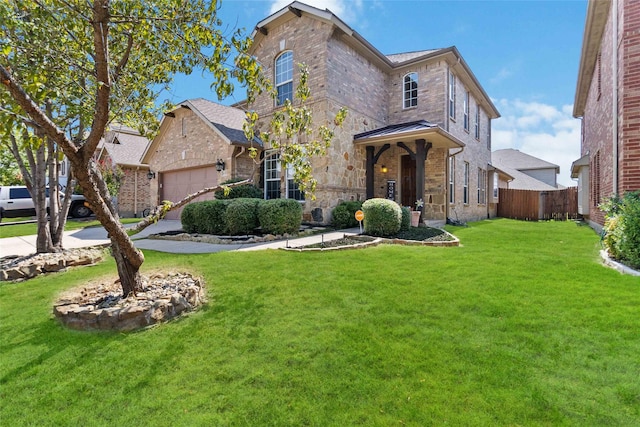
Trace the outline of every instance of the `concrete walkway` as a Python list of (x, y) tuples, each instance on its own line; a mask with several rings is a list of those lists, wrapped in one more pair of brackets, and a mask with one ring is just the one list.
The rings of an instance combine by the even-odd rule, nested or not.
[[(148, 227), (132, 237), (137, 248), (172, 253), (194, 254), (199, 253), (213, 253), (223, 251), (239, 250), (243, 251), (267, 249), (275, 249), (285, 247), (296, 247), (342, 238), (345, 234), (349, 235), (358, 234), (360, 229), (339, 230), (317, 235), (293, 239), (262, 243), (234, 244), (215, 244), (185, 241), (149, 239), (148, 236), (165, 232), (180, 230), (182, 223), (178, 220), (163, 220)], [(89, 227), (83, 229), (64, 232), (63, 245), (65, 249), (86, 247), (110, 244), (103, 227)], [(22, 256), (35, 253), (36, 247), (36, 235), (0, 239), (0, 257), (13, 255)]]

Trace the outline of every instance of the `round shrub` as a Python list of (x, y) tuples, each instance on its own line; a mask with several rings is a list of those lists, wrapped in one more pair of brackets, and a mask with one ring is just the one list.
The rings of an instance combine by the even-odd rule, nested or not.
[(350, 228), (357, 227), (359, 224), (355, 217), (355, 213), (362, 208), (362, 201), (342, 201), (332, 210), (332, 226), (337, 229)]
[(238, 198), (230, 201), (224, 215), (227, 232), (231, 235), (251, 234), (258, 226), (258, 204), (263, 200), (254, 198)]
[(374, 198), (364, 202), (362, 206), (365, 215), (364, 222), (364, 229), (365, 233), (375, 236), (386, 237), (395, 235), (400, 229), (402, 217), (402, 211), (399, 205), (395, 201), (379, 198)]
[(230, 202), (229, 200), (210, 200), (193, 203), (197, 206), (194, 209), (194, 219), (196, 232), (206, 234), (222, 234), (226, 232), (225, 217), (225, 212)]
[(258, 219), (264, 233), (276, 234), (293, 233), (298, 233), (302, 220), (302, 207), (300, 203), (295, 200), (289, 199), (271, 199), (259, 203), (258, 208)]
[(401, 208), (401, 213), (402, 215), (401, 220), (400, 231), (405, 231), (410, 229), (411, 225), (411, 210), (408, 206), (404, 206), (402, 207)]
[[(225, 196), (223, 190), (221, 190), (214, 192), (216, 199), (226, 199), (249, 198), (253, 198), (262, 199), (264, 193), (259, 188), (254, 185), (250, 184), (244, 184), (239, 186), (231, 188), (231, 190), (228, 195)], [(231, 179), (224, 182), (222, 184), (230, 184), (244, 180), (240, 179), (234, 178), (236, 179)]]
[(196, 203), (192, 203), (185, 205), (181, 213), (181, 221), (183, 230), (188, 233), (192, 233), (196, 232), (195, 215)]

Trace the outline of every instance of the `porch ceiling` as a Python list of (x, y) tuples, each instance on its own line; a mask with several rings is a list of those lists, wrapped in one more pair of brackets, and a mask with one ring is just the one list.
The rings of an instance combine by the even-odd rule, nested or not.
[(424, 139), (427, 143), (431, 143), (433, 148), (461, 148), (465, 146), (463, 142), (446, 131), (437, 125), (422, 120), (420, 121), (412, 122), (388, 126), (370, 131), (354, 135), (354, 144), (362, 146), (371, 145), (382, 145), (386, 143), (393, 143), (402, 142), (406, 143), (421, 139)]

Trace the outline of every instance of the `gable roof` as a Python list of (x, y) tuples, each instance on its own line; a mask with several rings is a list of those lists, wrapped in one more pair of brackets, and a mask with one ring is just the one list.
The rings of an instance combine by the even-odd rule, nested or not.
[[(190, 109), (223, 137), (229, 143), (233, 145), (250, 145), (244, 133), (243, 127), (246, 117), (245, 112), (237, 108), (226, 106), (201, 98), (184, 101), (178, 105), (181, 107)], [(253, 141), (261, 147), (263, 143), (257, 138)]]
[(557, 175), (559, 172), (559, 166), (519, 151), (515, 149), (502, 149), (492, 152), (492, 159), (491, 164), (502, 171), (514, 178), (508, 188), (528, 190), (545, 191), (558, 190), (561, 186), (555, 187), (533, 177), (522, 171), (553, 169)]
[(113, 162), (118, 165), (123, 166), (147, 166), (142, 164), (142, 157), (150, 143), (149, 139), (143, 136), (136, 130), (121, 124), (112, 125), (98, 145), (97, 149), (100, 150), (100, 156), (105, 150)]
[(262, 38), (268, 36), (270, 30), (290, 20), (300, 18), (303, 14), (331, 25), (336, 29), (336, 36), (384, 71), (388, 73), (402, 67), (422, 61), (429, 61), (439, 59), (446, 60), (484, 108), (490, 118), (499, 118), (500, 114), (490, 98), (484, 90), (466, 62), (462, 57), (455, 46), (441, 49), (434, 49), (415, 52), (401, 53), (390, 55), (384, 55), (362, 36), (328, 9), (323, 10), (310, 6), (298, 1), (294, 1), (285, 7), (257, 23), (251, 37), (254, 41), (249, 53), (253, 54), (259, 45)]

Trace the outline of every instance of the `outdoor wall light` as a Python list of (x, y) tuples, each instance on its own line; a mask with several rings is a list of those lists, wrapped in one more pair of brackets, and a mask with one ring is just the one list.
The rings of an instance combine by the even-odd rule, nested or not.
[(381, 166), (381, 171), (382, 173), (386, 173), (388, 172), (388, 168), (384, 165)]
[(156, 175), (154, 171), (149, 170), (147, 174), (147, 178), (150, 180), (155, 178)]
[(222, 159), (218, 159), (216, 163), (216, 169), (219, 173), (220, 172), (225, 170), (225, 163)]

